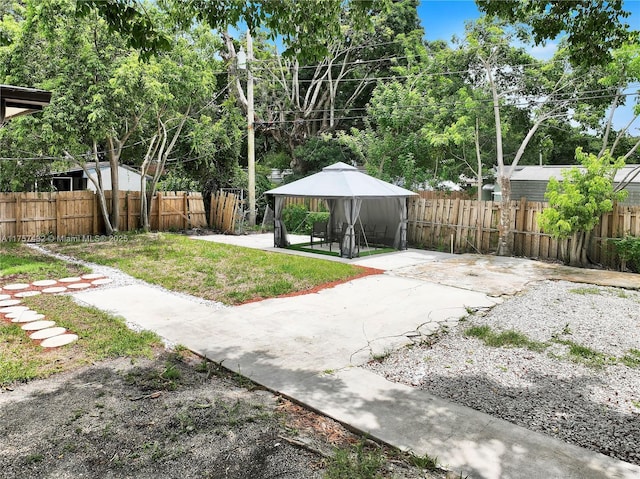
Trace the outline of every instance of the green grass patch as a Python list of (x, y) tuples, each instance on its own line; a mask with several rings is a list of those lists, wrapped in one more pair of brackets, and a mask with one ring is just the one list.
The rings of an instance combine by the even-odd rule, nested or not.
[(469, 337), (474, 337), (483, 341), (487, 346), (496, 347), (512, 347), (525, 348), (530, 350), (539, 352), (544, 350), (548, 347), (547, 343), (534, 341), (530, 339), (522, 333), (514, 330), (509, 330), (501, 332), (494, 332), (489, 325), (483, 325), (479, 326), (472, 326), (466, 329), (464, 334)]
[(12, 383), (47, 377), (55, 373), (71, 369), (103, 359), (117, 357), (153, 357), (154, 349), (162, 345), (158, 336), (148, 331), (138, 333), (129, 329), (122, 319), (114, 317), (94, 308), (83, 307), (74, 302), (71, 297), (62, 295), (43, 295), (25, 299), (25, 303), (33, 309), (46, 315), (46, 319), (55, 321), (58, 326), (65, 327), (71, 332), (79, 335), (79, 340), (62, 348), (44, 349), (17, 325), (4, 321), (0, 321), (0, 385), (7, 385)]
[(21, 243), (0, 243), (0, 276), (4, 284), (11, 282), (30, 282), (45, 279), (55, 279), (87, 273), (91, 270), (83, 266), (70, 264), (43, 254)]
[[(337, 257), (341, 256), (340, 255), (339, 247), (336, 245), (337, 251), (329, 251), (325, 249), (311, 248), (310, 243), (304, 243), (291, 245), (286, 248), (291, 250), (305, 252), (322, 255)], [(394, 248), (386, 247), (379, 248), (365, 251), (360, 251), (358, 257), (364, 257), (378, 254), (389, 253), (396, 251)]]
[(128, 237), (128, 241), (119, 242), (75, 243), (59, 243), (46, 245), (53, 250), (88, 261), (115, 267), (135, 277), (154, 284), (158, 284), (170, 289), (229, 304), (238, 304), (250, 300), (273, 297), (311, 289), (326, 283), (349, 279), (361, 273), (363, 269), (353, 265), (304, 257), (299, 257), (192, 239), (182, 235), (161, 233), (157, 234), (142, 234)]
[(569, 340), (554, 339), (555, 342), (568, 346), (569, 349), (568, 354), (569, 359), (575, 362), (584, 364), (590, 367), (603, 367), (609, 363), (614, 363), (618, 361), (616, 357), (609, 358), (604, 354), (588, 347), (581, 345)]
[(582, 287), (578, 288), (574, 288), (569, 290), (570, 293), (582, 295), (600, 295), (601, 293), (600, 289), (599, 289), (595, 287)]
[(386, 458), (382, 448), (376, 447), (366, 447), (362, 441), (350, 448), (346, 448), (336, 449), (333, 457), (328, 460), (325, 475), (325, 479), (383, 479), (381, 469), (386, 462)]
[(438, 469), (438, 462), (437, 457), (432, 457), (427, 454), (423, 456), (417, 456), (411, 453), (408, 458), (409, 463), (419, 468), (424, 470), (433, 471)]
[(620, 357), (620, 362), (626, 366), (632, 368), (640, 368), (640, 350), (634, 349), (630, 349), (621, 359)]

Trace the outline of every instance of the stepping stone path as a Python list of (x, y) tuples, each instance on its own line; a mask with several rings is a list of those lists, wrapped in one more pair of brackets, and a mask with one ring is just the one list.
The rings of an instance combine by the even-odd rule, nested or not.
[(30, 309), (26, 306), (12, 306), (8, 307), (0, 308), (0, 314), (6, 314), (23, 311), (26, 311)]
[(63, 334), (46, 339), (42, 341), (41, 346), (45, 348), (50, 348), (62, 346), (68, 344), (77, 340), (78, 336), (75, 334)]
[(17, 305), (21, 303), (21, 300), (17, 299), (8, 299), (0, 301), (0, 308), (8, 307)]
[(63, 292), (67, 290), (67, 287), (63, 286), (53, 286), (55, 287), (51, 287), (43, 289), (42, 292), (45, 293), (50, 294), (59, 293)]
[(18, 291), (27, 289), (30, 285), (29, 284), (21, 283), (13, 283), (15, 284), (11, 284), (3, 286), (2, 289), (6, 291)]
[(55, 326), (56, 323), (54, 321), (40, 320), (36, 320), (38, 321), (29, 322), (23, 325), (21, 328), (26, 331), (36, 331)]
[(12, 321), (10, 322), (17, 323), (25, 323), (44, 319), (44, 315), (32, 310), (28, 310), (24, 311), (11, 313), (5, 316)]
[(31, 283), (16, 283), (0, 285), (0, 319), (14, 323), (20, 324), (22, 329), (27, 332), (32, 340), (39, 341), (42, 348), (53, 348), (63, 346), (78, 341), (78, 335), (70, 333), (63, 327), (57, 326), (55, 321), (45, 320), (45, 315), (33, 310), (26, 306), (22, 305), (22, 298), (25, 298), (42, 294), (53, 294), (67, 292), (78, 291), (110, 283), (114, 280), (97, 273), (90, 273), (77, 277), (69, 277), (56, 280), (52, 279), (39, 280)]
[(49, 327), (35, 332), (29, 335), (30, 338), (36, 340), (41, 340), (46, 339), (66, 333), (66, 329), (62, 327)]
[(42, 294), (41, 293), (41, 291), (23, 291), (25, 292), (20, 292), (15, 294), (14, 296), (17, 298), (22, 298), (34, 296)]
[(82, 280), (82, 278), (78, 277), (68, 277), (57, 280), (61, 283), (76, 283)]

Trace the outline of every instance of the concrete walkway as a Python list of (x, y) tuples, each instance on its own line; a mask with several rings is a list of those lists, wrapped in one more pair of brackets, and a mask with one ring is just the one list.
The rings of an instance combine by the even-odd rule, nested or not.
[(533, 271), (535, 262), (517, 260), (501, 269), (508, 275), (489, 288), (479, 272), (466, 268), (467, 276), (476, 279), (462, 285), (483, 284), (483, 292), (436, 283), (439, 274), (427, 272), (429, 265), (436, 269), (461, 257), (422, 251), (406, 251), (352, 261), (358, 264), (384, 269), (387, 273), (362, 278), (314, 294), (285, 298), (277, 298), (230, 308), (217, 308), (146, 285), (134, 285), (76, 293), (78, 300), (123, 317), (128, 321), (155, 332), (173, 343), (178, 343), (263, 385), (383, 441), (420, 455), (436, 456), (443, 467), (473, 478), (640, 478), (640, 467), (616, 460), (513, 425), (485, 414), (438, 398), (426, 392), (390, 382), (357, 366), (378, 355), (412, 342), (446, 324), (456, 322), (471, 309), (490, 307), (500, 301), (499, 283), (519, 280), (523, 288), (527, 283), (521, 278), (525, 271)]

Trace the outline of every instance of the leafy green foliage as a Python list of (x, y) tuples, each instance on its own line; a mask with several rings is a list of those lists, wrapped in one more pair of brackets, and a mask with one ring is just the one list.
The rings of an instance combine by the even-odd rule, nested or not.
[(583, 153), (580, 147), (576, 151), (576, 158), (584, 168), (574, 167), (563, 172), (563, 178), (561, 182), (554, 178), (550, 179), (545, 196), (549, 202), (549, 207), (545, 209), (539, 217), (539, 223), (542, 229), (556, 238), (568, 238), (575, 232), (590, 232), (599, 221), (601, 215), (612, 210), (614, 201), (620, 201), (626, 197), (627, 192), (623, 191), (619, 192), (614, 192), (613, 181), (616, 172), (625, 165), (623, 158), (615, 159), (607, 153), (600, 158), (593, 154)]
[[(516, 0), (475, 0), (480, 9), (490, 15), (497, 15), (514, 24), (520, 22), (529, 25), (532, 29), (535, 42), (539, 44), (549, 39), (553, 40), (562, 33), (566, 32), (572, 60), (574, 64), (585, 64), (590, 66), (605, 63), (611, 59), (610, 52), (632, 37), (637, 39), (637, 32), (630, 32), (630, 26), (623, 21), (630, 14), (623, 9), (623, 0), (615, 0), (604, 2), (595, 2), (590, 0), (568, 1), (533, 0), (526, 1)], [(596, 37), (600, 41), (593, 41)]]
[(310, 212), (306, 206), (302, 204), (290, 204), (283, 209), (282, 218), (289, 233), (304, 234), (309, 234), (311, 233), (314, 222), (327, 221), (329, 217), (329, 212)]
[[(264, 28), (274, 37), (280, 37), (285, 45), (289, 47), (285, 53), (290, 55), (296, 53), (316, 58), (327, 51), (326, 40), (340, 36), (340, 17), (343, 12), (342, 8), (345, 3), (350, 14), (358, 24), (364, 26), (369, 24), (370, 12), (374, 5), (384, 2), (383, 6), (388, 5), (388, 0), (361, 0), (345, 2), (341, 0), (331, 0), (319, 2), (302, 2), (294, 0), (261, 1), (227, 0), (167, 0), (159, 3), (171, 10), (172, 17), (184, 26), (192, 24), (194, 20), (206, 23), (213, 29), (224, 30), (228, 28), (244, 24), (254, 31)], [(108, 23), (111, 29), (124, 35), (132, 47), (138, 49), (148, 56), (153, 52), (157, 52), (169, 47), (169, 42), (163, 30), (156, 20), (138, 0), (85, 0), (76, 2), (78, 15), (88, 15), (95, 10)]]
[(629, 269), (634, 272), (640, 272), (640, 237), (627, 236), (620, 239), (613, 239), (609, 240), (615, 245), (616, 252), (618, 253), (620, 259), (625, 265)]
[(328, 166), (339, 161), (349, 164), (354, 163), (357, 158), (349, 148), (337, 139), (327, 135), (323, 135), (320, 137), (313, 137), (303, 144), (299, 146), (294, 150), (294, 154), (299, 164), (298, 172), (304, 174), (314, 173), (320, 171), (323, 167)]
[(304, 234), (308, 233), (307, 218), (309, 212), (306, 206), (299, 204), (291, 204), (282, 209), (282, 219), (286, 227), (288, 232), (293, 233)]

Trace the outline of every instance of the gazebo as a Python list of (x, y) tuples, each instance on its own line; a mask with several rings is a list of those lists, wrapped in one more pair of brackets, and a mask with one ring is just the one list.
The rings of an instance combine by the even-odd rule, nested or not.
[(373, 225), (385, 231), (390, 244), (397, 249), (406, 249), (407, 211), (407, 198), (416, 195), (416, 193), (370, 176), (347, 164), (339, 162), (325, 168), (320, 172), (265, 192), (275, 197), (274, 236), (274, 246), (279, 247), (288, 247), (286, 227), (281, 219), (285, 197), (307, 197), (324, 199), (327, 203), (330, 215), (327, 234), (332, 237), (337, 230), (341, 232), (340, 254), (344, 257), (352, 258), (357, 255), (356, 232), (363, 229), (363, 225)]

